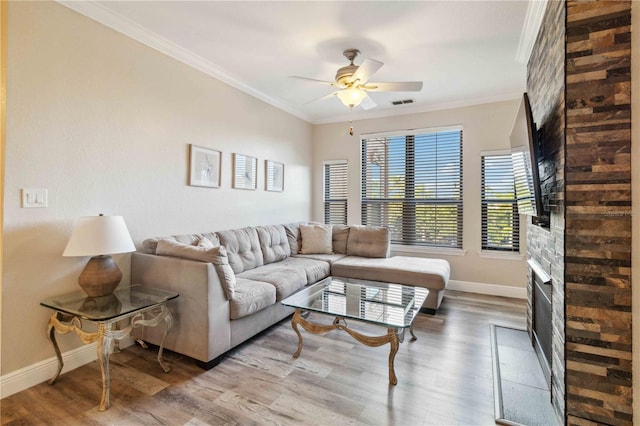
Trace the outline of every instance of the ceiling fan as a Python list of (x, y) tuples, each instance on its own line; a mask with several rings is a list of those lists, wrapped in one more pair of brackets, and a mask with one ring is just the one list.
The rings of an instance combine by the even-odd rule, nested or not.
[(330, 85), (336, 88), (340, 89), (308, 103), (326, 99), (337, 96), (344, 105), (351, 108), (360, 105), (366, 110), (376, 107), (375, 102), (368, 96), (367, 92), (414, 91), (421, 91), (423, 84), (422, 82), (387, 82), (383, 83), (375, 82), (369, 82), (370, 77), (378, 71), (383, 65), (383, 63), (372, 59), (365, 59), (360, 66), (354, 64), (354, 61), (360, 52), (358, 49), (346, 49), (342, 54), (350, 61), (349, 65), (339, 68), (336, 74), (334, 82), (327, 81), (303, 77), (293, 76), (294, 78), (326, 84)]

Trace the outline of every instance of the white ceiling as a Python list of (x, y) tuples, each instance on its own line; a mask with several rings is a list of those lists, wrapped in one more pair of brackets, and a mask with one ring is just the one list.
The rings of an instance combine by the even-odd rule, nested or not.
[[(370, 111), (354, 108), (353, 118), (358, 119), (426, 111), (517, 98), (525, 91), (526, 61), (539, 24), (541, 2), (535, 0), (499, 1), (431, 1), (411, 2), (389, 1), (286, 2), (266, 1), (151, 1), (60, 1), (65, 5), (292, 114), (313, 123), (343, 121), (351, 118), (349, 111), (336, 97), (312, 103), (307, 102), (332, 92), (333, 87), (290, 78), (294, 75), (333, 81), (337, 69), (349, 63), (341, 54), (345, 48), (358, 48), (362, 55), (354, 62), (359, 65), (364, 57), (385, 63), (371, 81), (424, 81), (422, 92), (374, 93), (370, 95), (378, 106)], [(408, 98), (415, 99), (415, 104), (393, 107), (391, 101)]]

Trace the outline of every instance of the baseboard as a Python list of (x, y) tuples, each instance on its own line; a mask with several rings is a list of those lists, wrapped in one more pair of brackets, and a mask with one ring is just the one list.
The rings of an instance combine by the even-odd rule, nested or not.
[(447, 289), (466, 292), (515, 298), (522, 299), (526, 299), (527, 296), (525, 287), (516, 287), (481, 283), (453, 280), (449, 280), (447, 287)]
[[(58, 361), (55, 356), (42, 361), (4, 375), (0, 377), (0, 399), (4, 398), (51, 379), (57, 370), (58, 366)], [(73, 349), (62, 354), (64, 366), (61, 374), (82, 366), (97, 359), (97, 353), (96, 342)], [(120, 341), (120, 347), (124, 348), (134, 343), (130, 338), (126, 338)]]
[[(0, 377), (0, 398), (4, 398), (48, 380), (54, 375), (58, 367), (58, 361), (55, 356), (7, 374)], [(62, 354), (64, 366), (62, 373), (72, 370), (97, 359), (97, 354), (96, 343), (91, 343), (66, 352)]]

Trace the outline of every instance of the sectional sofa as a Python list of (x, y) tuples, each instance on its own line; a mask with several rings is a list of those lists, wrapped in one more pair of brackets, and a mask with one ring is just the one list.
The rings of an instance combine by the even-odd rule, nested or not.
[[(389, 234), (385, 228), (294, 223), (294, 224), (251, 227), (223, 231), (152, 238), (144, 241), (143, 250), (132, 254), (131, 283), (139, 285), (173, 290), (181, 295), (171, 304), (174, 320), (172, 329), (165, 342), (165, 348), (194, 358), (202, 368), (214, 367), (226, 352), (291, 314), (293, 310), (280, 304), (279, 301), (307, 285), (313, 284), (329, 275), (412, 285), (429, 288), (429, 295), (422, 308), (434, 314), (441, 304), (450, 273), (449, 264), (446, 260), (405, 257), (389, 257)], [(162, 337), (161, 327), (135, 329), (134, 337), (158, 346)]]

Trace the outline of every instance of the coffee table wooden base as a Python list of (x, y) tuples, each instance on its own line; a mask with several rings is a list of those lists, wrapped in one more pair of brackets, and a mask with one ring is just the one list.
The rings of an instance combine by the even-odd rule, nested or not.
[[(344, 318), (340, 317), (336, 317), (331, 325), (326, 325), (315, 324), (303, 318), (301, 309), (296, 309), (292, 319), (292, 327), (296, 333), (299, 339), (297, 351), (293, 354), (293, 358), (297, 358), (301, 353), (303, 346), (302, 336), (298, 329), (298, 325), (308, 332), (315, 334), (323, 334), (336, 329), (343, 330), (359, 342), (370, 347), (377, 347), (389, 343), (390, 345), (390, 351), (388, 363), (389, 371), (389, 383), (393, 385), (397, 385), (397, 378), (394, 369), (394, 362), (395, 356), (399, 348), (399, 341), (397, 329), (393, 328), (387, 328), (387, 334), (380, 336), (369, 336), (361, 334), (348, 328), (347, 324)], [(413, 331), (411, 331), (414, 341)]]

